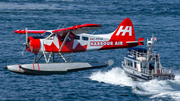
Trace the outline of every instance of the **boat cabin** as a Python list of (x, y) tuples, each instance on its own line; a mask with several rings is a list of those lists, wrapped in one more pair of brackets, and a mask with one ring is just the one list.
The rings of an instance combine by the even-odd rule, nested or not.
[(161, 73), (160, 69), (161, 70), (162, 68), (160, 67), (162, 67), (160, 63), (159, 55), (157, 54), (150, 54), (149, 51), (143, 48), (129, 48), (126, 56), (124, 59), (124, 64), (125, 66), (134, 70), (137, 70), (139, 72), (146, 73), (144, 74), (151, 75), (153, 73)]

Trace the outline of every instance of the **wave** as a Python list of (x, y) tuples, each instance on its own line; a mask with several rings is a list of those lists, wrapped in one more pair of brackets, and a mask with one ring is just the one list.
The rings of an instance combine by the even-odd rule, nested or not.
[(101, 82), (112, 84), (124, 86), (132, 86), (133, 82), (132, 84), (133, 81), (125, 75), (124, 71), (120, 68), (116, 67), (117, 68), (112, 68), (112, 69), (106, 72), (101, 71), (95, 72), (90, 76), (91, 81), (92, 80), (95, 80)]
[(120, 85), (121, 87), (128, 86), (132, 88), (132, 92), (139, 95), (143, 96), (147, 96), (151, 99), (158, 98), (167, 99), (165, 98), (176, 100), (180, 100), (180, 74), (174, 74), (176, 75), (175, 80), (165, 80), (163, 81), (153, 80), (146, 82), (142, 82), (134, 81), (130, 78), (126, 76), (123, 69), (119, 67), (115, 67), (108, 71), (100, 71), (92, 73), (93, 74), (89, 77), (91, 80), (95, 80), (95, 81), (107, 83), (115, 85)]

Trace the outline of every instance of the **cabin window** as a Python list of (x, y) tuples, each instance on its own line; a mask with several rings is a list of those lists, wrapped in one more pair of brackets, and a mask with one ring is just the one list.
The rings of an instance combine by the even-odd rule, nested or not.
[[(62, 42), (63, 42), (66, 36), (62, 36), (60, 40)], [(68, 42), (71, 42), (71, 40), (69, 36), (68, 37), (66, 41)]]
[(80, 40), (80, 36), (78, 36), (74, 35), (74, 39)]
[(126, 60), (126, 65), (129, 66), (133, 67), (133, 62), (130, 60)]
[(134, 68), (136, 68), (136, 62), (134, 62)]
[(82, 40), (88, 41), (88, 37), (82, 37)]
[(149, 63), (143, 62), (145, 63), (142, 63), (141, 67), (142, 65), (142, 68), (148, 68), (149, 67)]

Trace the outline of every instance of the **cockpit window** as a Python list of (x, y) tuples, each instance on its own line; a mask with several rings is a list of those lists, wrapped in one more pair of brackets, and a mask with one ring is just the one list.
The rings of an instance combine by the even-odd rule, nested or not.
[(47, 37), (52, 33), (50, 32), (45, 32), (42, 36), (46, 38)]

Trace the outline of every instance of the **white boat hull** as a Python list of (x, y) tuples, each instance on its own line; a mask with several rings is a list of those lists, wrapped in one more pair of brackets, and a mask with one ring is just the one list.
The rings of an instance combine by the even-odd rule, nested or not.
[(122, 66), (127, 76), (131, 77), (133, 80), (140, 81), (148, 81), (153, 79), (162, 80), (174, 80), (174, 77), (176, 77), (172, 74), (155, 74), (149, 75), (136, 71), (138, 70), (132, 70), (131, 68), (125, 67), (123, 64)]

